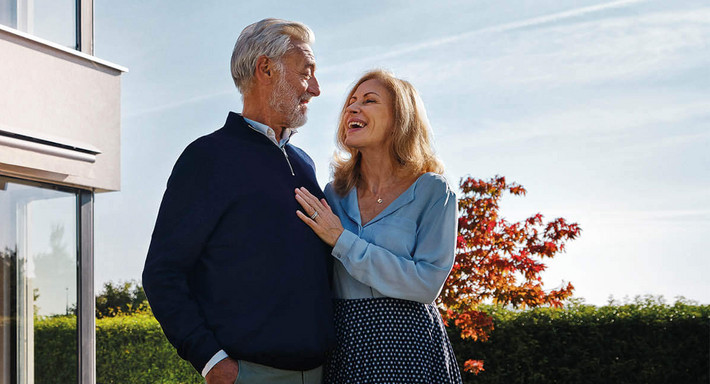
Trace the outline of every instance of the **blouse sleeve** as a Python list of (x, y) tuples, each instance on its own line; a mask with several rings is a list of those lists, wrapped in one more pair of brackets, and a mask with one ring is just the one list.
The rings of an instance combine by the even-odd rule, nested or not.
[(385, 296), (425, 303), (432, 303), (438, 296), (454, 263), (457, 225), (457, 203), (455, 194), (447, 189), (446, 193), (425, 209), (416, 236), (416, 245), (411, 255), (407, 254), (397, 254), (387, 249), (387, 245), (378, 245), (368, 242), (352, 232), (345, 230), (336, 242), (332, 254), (338, 259), (353, 278), (377, 290)]

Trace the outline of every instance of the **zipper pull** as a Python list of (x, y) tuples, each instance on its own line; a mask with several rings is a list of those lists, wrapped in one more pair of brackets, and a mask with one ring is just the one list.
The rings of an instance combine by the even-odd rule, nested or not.
[(295, 174), (286, 151), (285, 147), (283, 147), (281, 148), (284, 155), (287, 163), (289, 166), (292, 176), (295, 176)]

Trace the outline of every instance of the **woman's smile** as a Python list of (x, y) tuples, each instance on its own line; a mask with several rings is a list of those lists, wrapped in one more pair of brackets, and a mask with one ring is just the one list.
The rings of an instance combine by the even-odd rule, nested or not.
[(368, 147), (372, 148), (384, 146), (391, 132), (393, 120), (392, 115), (392, 97), (389, 91), (377, 80), (371, 79), (360, 84), (350, 99), (350, 103), (345, 110), (346, 135), (345, 144), (352, 147), (361, 149)]

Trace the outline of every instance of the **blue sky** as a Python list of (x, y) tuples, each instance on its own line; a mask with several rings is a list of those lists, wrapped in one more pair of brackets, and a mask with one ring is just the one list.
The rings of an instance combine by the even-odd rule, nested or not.
[(310, 2), (148, 1), (116, 3), (98, 0), (95, 5), (95, 53), (99, 57), (130, 68), (122, 77), (122, 191), (96, 196), (96, 282), (139, 279), (157, 211), (171, 167), (188, 142), (222, 127), (228, 111), (241, 111), (241, 101), (229, 74), (229, 60), (234, 42), (244, 26), (268, 16), (301, 21), (313, 28), (321, 95), (310, 103), (309, 122), (291, 141), (315, 158), (320, 185), (327, 183), (339, 108), (350, 86), (366, 69), (385, 68), (413, 83), (420, 91), (433, 127), (437, 152), (447, 167), (446, 177), (454, 187), (462, 177), (489, 178), (499, 174), (528, 188), (528, 196), (503, 199), (503, 214), (512, 222), (539, 212), (549, 219), (561, 216), (582, 226), (582, 237), (570, 243), (567, 252), (549, 261), (543, 280), (549, 289), (571, 280), (579, 297), (601, 306), (612, 295), (617, 299), (647, 294), (662, 295), (671, 302), (678, 295), (710, 304), (708, 233), (710, 228), (710, 5), (705, 0), (538, 1), (488, 1), (382, 1), (377, 3), (317, 1)]

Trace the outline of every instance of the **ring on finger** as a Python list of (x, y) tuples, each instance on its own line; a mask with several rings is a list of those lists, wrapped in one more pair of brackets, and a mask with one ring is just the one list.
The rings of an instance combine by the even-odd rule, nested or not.
[(315, 220), (318, 216), (319, 215), (317, 211), (313, 211), (315, 212), (310, 216), (310, 219)]

